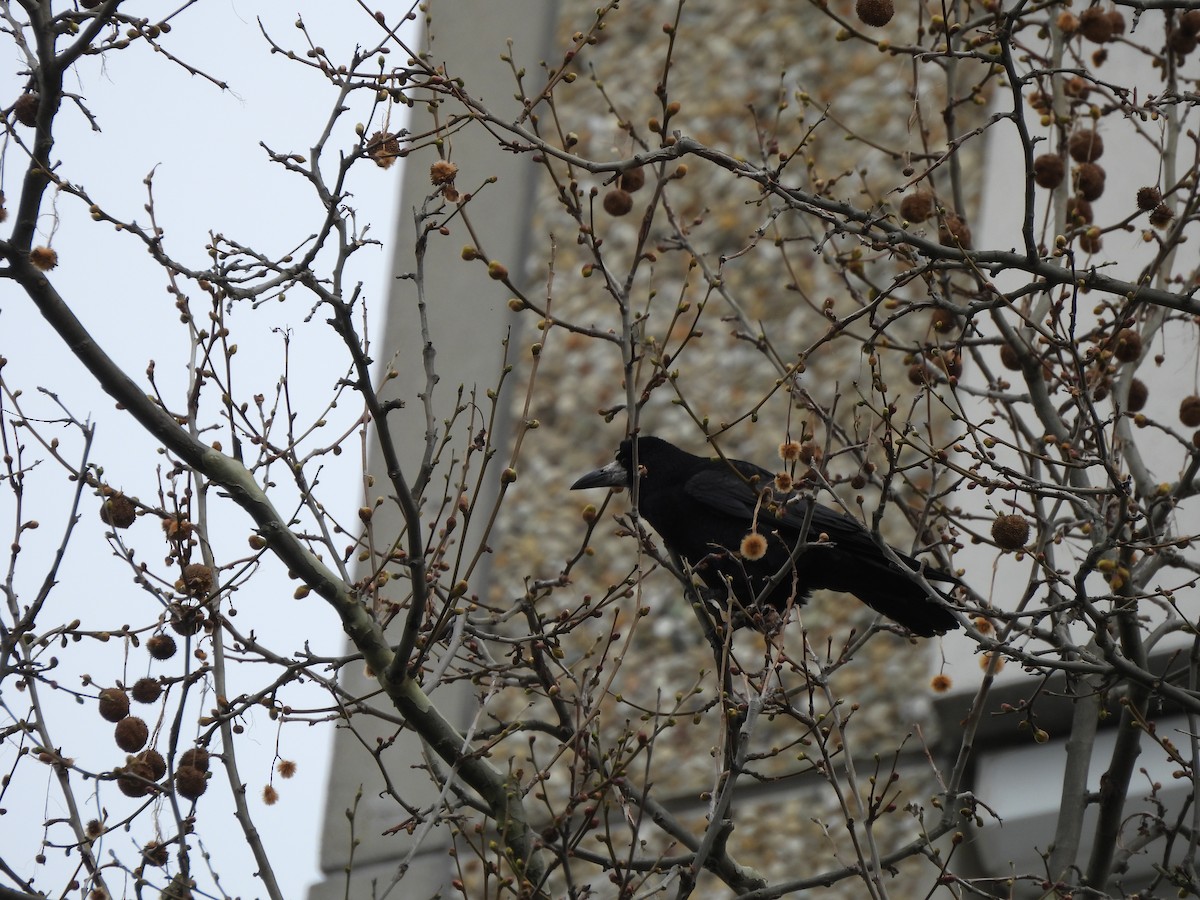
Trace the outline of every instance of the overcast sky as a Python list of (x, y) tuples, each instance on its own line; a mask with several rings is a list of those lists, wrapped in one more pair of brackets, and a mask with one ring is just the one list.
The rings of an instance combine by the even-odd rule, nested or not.
[[(170, 252), (196, 268), (205, 267), (208, 233), (216, 231), (276, 254), (295, 247), (317, 228), (322, 212), (308, 185), (268, 161), (260, 140), (276, 150), (305, 154), (327, 122), (335, 95), (322, 77), (267, 50), (256, 16), (279, 43), (305, 51), (294, 5), (211, 0), (184, 11), (161, 42), (170, 52), (230, 86), (224, 91), (139, 46), (85, 61), (67, 78), (67, 90), (82, 94), (100, 132), (71, 106), (59, 116), (55, 154), (64, 177), (81, 185), (115, 215), (147, 223), (145, 177), (153, 171), (156, 213)], [(189, 342), (163, 275), (133, 238), (92, 222), (77, 198), (57, 197), (58, 221), (47, 203), (37, 244), (51, 242), (61, 261), (52, 280), (103, 347), (141, 381), (151, 359), (168, 401), (182, 410)], [(60, 414), (35, 388), (53, 389), (75, 416), (92, 420), (98, 429), (91, 461), (104, 467), (106, 481), (154, 503), (161, 458), (136, 424), (101, 393), (33, 308), (10, 284), (0, 283), (0, 354), (6, 356), (5, 381), (22, 391), (26, 414), (51, 418)], [(274, 860), (284, 897), (300, 897), (318, 876), (317, 854), (332, 730), (295, 726), (279, 734), (264, 715), (244, 735), (241, 763), (252, 810)], [(322, 314), (304, 325), (312, 300), (298, 297), (233, 314), (238, 396), (273, 393), (284, 364), (284, 330), (290, 330), (289, 376), (294, 397), (327, 400), (343, 359)], [(152, 599), (133, 585), (128, 568), (115, 558), (96, 515), (99, 501), (90, 496), (44, 622), (82, 618), (84, 628), (112, 629), (153, 619)], [(257, 629), (275, 650), (290, 654), (307, 643), (318, 653), (338, 653), (344, 645), (338, 619), (317, 596), (298, 602), (280, 567), (268, 564), (252, 583), (255, 596), (237, 596), (238, 626)], [(63, 533), (69, 485), (62, 471), (43, 465), (29, 477), (23, 519), (37, 518), (43, 527), (26, 534), (15, 583), (24, 600), (31, 598)], [(262, 895), (232, 815), (227, 788), (218, 778), (198, 804), (198, 832), (231, 895)], [(44, 779), (14, 783), (3, 797), (0, 841), (25, 873), (43, 835), (37, 822), (58, 815), (63, 805), (47, 769)], [(49, 722), (62, 752), (99, 771), (124, 759), (91, 701)], [(354, 3), (300, 3), (309, 32), (334, 59), (347, 59), (358, 38), (379, 34), (366, 12)], [(101, 685), (172, 671), (178, 660), (148, 669), (144, 648), (124, 653), (114, 643), (96, 646), (85, 661), (64, 653), (61, 683), (77, 689), (84, 669)], [(400, 166), (386, 172), (364, 164), (351, 188), (359, 224), (371, 222), (370, 235), (388, 247), (398, 200)], [(321, 497), (336, 518), (356, 521), (361, 492), (354, 452), (342, 455), (346, 468), (323, 472)], [(377, 323), (387, 288), (389, 251), (374, 248), (359, 254), (353, 277), (362, 281)], [(215, 521), (216, 554), (244, 555), (251, 522), (243, 515), (222, 513)], [(156, 521), (142, 519), (127, 534), (139, 557), (160, 568), (165, 549)], [(259, 796), (271, 773), (277, 738), (279, 754), (300, 764), (292, 781), (275, 780), (280, 802), (268, 808)], [(4, 106), (22, 90), (21, 62), (9, 40), (1, 41)], [(340, 120), (329, 146), (332, 152), (352, 146), (354, 124), (367, 114), (366, 105)], [(99, 851), (130, 860), (129, 846), (148, 837), (142, 828), (131, 835), (111, 834)], [(0, 491), (0, 516), (6, 545), (12, 538), (14, 499), (7, 487)], [(19, 156), (10, 152), (4, 182), (10, 210), (19, 187)], [(51, 852), (42, 886), (64, 883), (57, 875), (74, 862)], [(108, 784), (99, 800), (120, 815), (124, 799)], [(91, 804), (84, 817), (99, 816), (98, 800), (85, 785), (76, 792)], [(45, 434), (78, 446), (66, 430), (46, 424)], [(12, 745), (0, 746), (0, 769), (10, 771)], [(146, 15), (165, 6), (123, 7)], [(155, 728), (155, 709), (139, 710)], [(304, 416), (317, 417), (321, 409), (302, 407)], [(24, 699), (13, 696), (13, 709), (24, 710)]]

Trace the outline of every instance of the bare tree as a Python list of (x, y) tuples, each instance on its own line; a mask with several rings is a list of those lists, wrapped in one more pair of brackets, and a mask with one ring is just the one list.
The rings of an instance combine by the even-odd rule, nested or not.
[[(345, 4), (359, 21), (359, 49), (337, 59), (302, 20), (286, 36), (263, 27), (262, 48), (326, 85), (304, 152), (263, 141), (260, 152), (316, 204), (314, 216), (277, 248), (214, 232), (204, 247), (176, 247), (159, 226), (153, 174), (141, 185), (83, 184), (61, 161), (55, 135), (66, 117), (88, 119), (104, 61), (122, 51), (224, 85), (171, 48), (193, 5), (146, 18), (121, 1), (0, 3), (25, 86), (5, 108), (3, 277), (9, 296), (34, 305), (86, 371), (160, 451), (144, 484), (112, 484), (92, 450), (95, 424), (45, 384), (33, 397), (1, 372), (0, 430), (11, 534), (0, 635), (4, 784), (45, 782), (47, 812), (20, 810), (24, 826), (44, 834), (38, 860), (0, 853), (1, 897), (281, 894), (241, 763), (246, 729), (336, 722), (358, 736), (381, 726), (390, 737), (365, 746), (401, 833), (449, 835), (464, 896), (777, 896), (826, 886), (850, 895), (1198, 896), (1196, 784), (1200, 746), (1194, 502), (1200, 470), (1196, 257), (1187, 240), (1198, 204), (1195, 54), (1200, 12), (1184, 2), (971, 3), (897, 11), (890, 0), (717, 12), (706, 3), (563, 5), (558, 56), (535, 71), (511, 64), (520, 113), (501, 114), (436, 51), (437, 14), (429, 53), (407, 46), (396, 29), (408, 14)], [(963, 578), (951, 602), (983, 676), (931, 671), (927, 646), (886, 621), (832, 600), (774, 618), (704, 593), (622, 497), (578, 508), (565, 487), (628, 433), (652, 429), (717, 454), (752, 457), (778, 446), (776, 490), (816, 496)], [(164, 385), (157, 363), (127, 365), (88, 328), (87, 299), (60, 291), (53, 237), (61, 222), (92, 220), (158, 266), (186, 338), (186, 385)], [(353, 200), (376, 168), (431, 156), (429, 194), (416, 210), (405, 327), (420, 339), (423, 383), (409, 394), (395, 389), (393, 352), (371, 340), (358, 261), (375, 246)], [(979, 792), (975, 767), (997, 727), (1033, 748), (1066, 738), (1053, 837), (999, 871), (964, 855), (1003, 798)], [(441, 300), (427, 291), (429, 246), (448, 244), (515, 313), (494, 384), (460, 384), (432, 335)], [(460, 170), (453, 148), (486, 141), (528, 161), (540, 187), (531, 259), (494, 259), (477, 209), (493, 173)], [(291, 328), (336, 337), (336, 372), (320, 396), (294, 390), (290, 358), (271, 395), (244, 388), (236, 348), (277, 325), (266, 309), (284, 308)], [(341, 657), (277, 646), (267, 619), (247, 628), (237, 614), (276, 562), (339, 622), (351, 649)], [(125, 566), (129, 624), (85, 625), (55, 595), (72, 543), (100, 535)], [(205, 850), (205, 792), (226, 782), (261, 888)], [(368, 498), (352, 523), (330, 514), (325, 473), (350, 465)], [(414, 803), (405, 788), (416, 761), (387, 753), (402, 732), (419, 735), (435, 803)], [(72, 716), (107, 718), (122, 756), (72, 740)], [(940, 736), (932, 734), (929, 698), (956, 683), (960, 705)], [(72, 485), (68, 509), (34, 510), (48, 471)], [(63, 531), (48, 559), (21, 553), (32, 532), (53, 519)], [(478, 703), (464, 727), (438, 699), (466, 684)], [(704, 48), (717, 45), (747, 67), (744, 79), (714, 67)], [(50, 851), (71, 860), (72, 873), (51, 885), (39, 869)], [(412, 103), (429, 110), (431, 128), (390, 125)], [(1023, 672), (1014, 700), (995, 698), (1004, 666)], [(1163, 762), (1183, 789), (1169, 792), (1138, 759)], [(1008, 204), (980, 208), (997, 177), (1007, 182)], [(347, 668), (366, 668), (369, 690), (348, 690)], [(1106, 719), (1118, 723), (1103, 761), (1096, 750)], [(413, 461), (398, 446), (414, 430), (423, 434)], [(145, 210), (123, 214), (137, 189)]]

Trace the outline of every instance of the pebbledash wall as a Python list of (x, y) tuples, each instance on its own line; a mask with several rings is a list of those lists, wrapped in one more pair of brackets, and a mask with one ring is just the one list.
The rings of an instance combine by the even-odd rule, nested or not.
[[(828, 54), (835, 26), (818, 11), (792, 0), (687, 2), (670, 75), (670, 96), (682, 104), (681, 129), (751, 159), (759, 157), (759, 139), (748, 105), (772, 115), (780, 100), (803, 90), (870, 125), (876, 143), (917, 147), (920, 137), (909, 132), (906, 63), (869, 49)], [(580, 498), (565, 491), (575, 476), (609, 459), (623, 432), (621, 417), (607, 423), (595, 411), (622, 400), (620, 361), (612, 346), (552, 333), (542, 353), (538, 405), (530, 414), (541, 422), (522, 450), (522, 468), (540, 472), (537, 485), (519, 479), (505, 507), (492, 558), (493, 601), (522, 596), (521, 576), (533, 569), (552, 577), (581, 540)], [(593, 21), (596, 0), (456, 0), (448, 5), (433, 1), (434, 56), (500, 109), (514, 109), (510, 69), (500, 58), (510, 37), (515, 61), (537, 79), (540, 60), (559, 60), (572, 35)], [(882, 633), (838, 676), (835, 691), (855, 705), (856, 747), (892, 754), (904, 734), (922, 730), (900, 753), (904, 801), (927, 803), (937, 790), (925, 754), (939, 727), (928, 685), (940, 642), (916, 645)], [(594, 69), (619, 114), (641, 124), (661, 112), (654, 90), (662, 74), (663, 23), (675, 18), (675, 1), (625, 4), (611, 16), (601, 41), (580, 55), (577, 81), (556, 91), (557, 102), (591, 127), (577, 129), (581, 157), (624, 159), (633, 149), (589, 77)], [(555, 270), (576, 273), (586, 260), (546, 181), (527, 158), (501, 152), (483, 133), (466, 131), (453, 138), (453, 157), (467, 185), (494, 173), (499, 180), (471, 210), (491, 258), (525, 261), (525, 278), (535, 296), (544, 292), (551, 234), (556, 235)], [(734, 857), (776, 879), (830, 867), (847, 847), (844, 827), (825, 831), (818, 822), (841, 822), (837, 798), (825, 782), (811, 776), (784, 779), (742, 795), (730, 847)], [(479, 266), (463, 266), (456, 253), (464, 240), (436, 243), (426, 267), (438, 305), (433, 323), (444, 383), (490, 384), (501, 362), (497, 335), (510, 324), (530, 342), (530, 320), (514, 316)], [(651, 577), (642, 600), (652, 611), (623, 665), (620, 689), (626, 698), (652, 706), (659, 687), (691, 683), (713, 660), (674, 581)], [(775, 254), (749, 253), (723, 272), (728, 292), (792, 355), (827, 326), (816, 304), (801, 303), (787, 285), (795, 279), (809, 297), (837, 296), (839, 286), (826, 266), (787, 272)], [(399, 897), (430, 897), (452, 877), (446, 844), (426, 839), (415, 855), (405, 834), (381, 835), (395, 824), (395, 805), (375, 800), (380, 787), (368, 780), (363, 788), (349, 897), (369, 897), (405, 864)], [(701, 346), (687, 354), (682, 380), (709, 371), (703, 411), (718, 420), (740, 413), (774, 375), (751, 345), (732, 336), (710, 328)], [(737, 252), (763, 223), (763, 210), (752, 202), (712, 202), (713, 183), (695, 166), (672, 190), (677, 214), (689, 225), (694, 245), (710, 259)], [(676, 728), (655, 747), (653, 779), (660, 797), (674, 796), (673, 809), (693, 824), (703, 823), (706, 807), (698, 796), (713, 783), (713, 727)], [(345, 896), (349, 843), (345, 812), (367, 773), (361, 741), (342, 732), (337, 738), (326, 806), (321, 863), (329, 878), (312, 889), (311, 900)], [(828, 173), (859, 169), (895, 185), (901, 164), (861, 143), (847, 143), (839, 128), (817, 130), (810, 153)], [(419, 349), (407, 314), (414, 302), (410, 281), (395, 281), (385, 347), (399, 362), (401, 383), (422, 384)], [(870, 377), (859, 348), (847, 341), (842, 355), (827, 354), (810, 363), (805, 382), (819, 402), (830, 403), (836, 389)], [(429, 191), (430, 152), (407, 159), (394, 272), (412, 270), (412, 209)], [(616, 582), (627, 573), (631, 546), (597, 530), (596, 554), (573, 572), (580, 592)], [(729, 434), (724, 451), (769, 463), (784, 432), (786, 406), (774, 405), (757, 423)], [(805, 610), (804, 623), (815, 643), (871, 619), (862, 604), (818, 596)], [(575, 280), (553, 299), (558, 316), (614, 327), (617, 314), (604, 294)], [(644, 428), (703, 453), (698, 430), (665, 398), (644, 411)], [(932, 864), (915, 858), (901, 865), (889, 888), (893, 897), (925, 896)], [(606, 219), (606, 250), (617, 255), (633, 245), (643, 206), (619, 222)], [(883, 845), (897, 846), (914, 837), (915, 822), (903, 814), (875, 832)], [(668, 255), (654, 269), (657, 288), (675, 293), (688, 276)], [(397, 789), (416, 804), (432, 802), (427, 780), (418, 771)], [(469, 688), (453, 699), (439, 691), (438, 702), (468, 721), (476, 706)], [(764, 746), (786, 740), (794, 724), (781, 719), (760, 733)], [(524, 738), (492, 751), (493, 760), (509, 752), (518, 765), (529, 749)], [(811, 896), (860, 896), (862, 886), (853, 880)], [(416, 762), (421, 750), (410, 738), (390, 751)], [(702, 886), (695, 896), (724, 896), (716, 882)], [(417, 454), (421, 428), (413, 428), (408, 451)], [(804, 126), (795, 123), (783, 136), (796, 142)], [(415, 110), (414, 133), (422, 130), (424, 110)], [(519, 413), (520, 391), (510, 398)]]

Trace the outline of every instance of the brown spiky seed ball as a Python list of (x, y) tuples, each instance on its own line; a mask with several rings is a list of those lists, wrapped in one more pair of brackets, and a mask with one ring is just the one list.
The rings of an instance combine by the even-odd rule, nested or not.
[(606, 193), (603, 199), (603, 208), (610, 215), (616, 217), (624, 216), (632, 210), (633, 204), (632, 194), (625, 190), (617, 188)]
[(904, 220), (914, 223), (924, 222), (933, 215), (935, 208), (935, 199), (933, 193), (927, 190), (918, 190), (904, 196), (901, 201), (899, 209), (901, 215)]
[(958, 319), (956, 315), (953, 311), (942, 308), (937, 308), (932, 312), (930, 324), (933, 330), (940, 333), (944, 333), (953, 329), (958, 326)]
[(1170, 224), (1174, 217), (1174, 213), (1169, 207), (1161, 203), (1151, 211), (1149, 218), (1149, 223), (1155, 228), (1161, 229), (1166, 227)]
[(29, 256), (29, 261), (34, 267), (40, 271), (49, 271), (57, 267), (58, 261), (58, 256), (56, 251), (50, 247), (42, 246), (38, 246), (31, 250)]
[(161, 753), (152, 747), (139, 753), (136, 759), (141, 762), (144, 762), (149, 768), (152, 774), (153, 780), (157, 781), (165, 775), (167, 770), (167, 764)]
[(36, 126), (36, 120), (40, 105), (40, 96), (36, 93), (24, 93), (14, 103), (13, 112), (14, 116), (19, 123), (28, 127)]
[(120, 748), (129, 753), (133, 753), (144, 747), (149, 735), (147, 723), (139, 717), (133, 716), (128, 716), (117, 723), (114, 733), (115, 741)]
[(1073, 224), (1089, 224), (1093, 222), (1094, 216), (1093, 209), (1091, 203), (1079, 197), (1071, 197), (1067, 199), (1066, 208), (1066, 212), (1068, 221)]
[(1181, 57), (1186, 56), (1196, 49), (1197, 43), (1197, 37), (1180, 29), (1175, 29), (1168, 35), (1167, 46), (1177, 55)]
[(98, 699), (98, 710), (103, 719), (116, 724), (128, 716), (130, 707), (129, 697), (123, 689), (113, 687), (101, 690)]
[(910, 383), (920, 386), (930, 382), (932, 374), (928, 369), (924, 363), (917, 362), (911, 365), (907, 372), (907, 377)]
[(1179, 19), (1179, 26), (1182, 31), (1194, 37), (1200, 35), (1200, 9), (1191, 9), (1181, 15)]
[(895, 12), (892, 0), (856, 0), (855, 8), (857, 16), (864, 24), (875, 27), (880, 27), (887, 24), (893, 17)]
[(752, 532), (743, 537), (739, 549), (740, 555), (745, 559), (749, 561), (756, 561), (762, 559), (765, 555), (768, 547), (766, 538), (762, 535), (756, 532)]
[(1134, 362), (1140, 357), (1143, 345), (1141, 335), (1135, 329), (1123, 328), (1117, 332), (1113, 345), (1113, 355), (1121, 362)]
[(161, 695), (162, 691), (161, 684), (156, 678), (144, 677), (135, 682), (130, 691), (131, 696), (134, 701), (144, 704), (150, 704), (156, 702)]
[(1056, 154), (1047, 153), (1037, 156), (1033, 163), (1034, 182), (1045, 189), (1054, 189), (1062, 183), (1065, 173), (1065, 165), (1061, 157)]
[(1124, 15), (1118, 10), (1113, 9), (1107, 13), (1112, 32), (1112, 39), (1125, 34), (1127, 29), (1127, 24)]
[(187, 799), (194, 800), (200, 797), (207, 789), (207, 778), (204, 772), (190, 766), (179, 766), (174, 775), (174, 781), (176, 792)]
[(379, 131), (371, 135), (365, 145), (367, 154), (379, 167), (385, 169), (389, 168), (403, 155), (398, 138), (394, 133)]
[(137, 798), (145, 796), (153, 791), (153, 787), (149, 782), (154, 782), (149, 766), (143, 762), (133, 761), (120, 769), (116, 770), (118, 774), (117, 783), (119, 788), (123, 794), (129, 797)]
[(152, 657), (159, 660), (167, 660), (174, 656), (177, 651), (177, 645), (175, 640), (170, 635), (164, 634), (157, 634), (148, 639), (146, 643), (147, 650)]
[(1000, 347), (1000, 359), (1005, 368), (1014, 371), (1018, 371), (1022, 369), (1019, 353), (1012, 345), (1005, 343)]
[(972, 244), (972, 237), (971, 230), (963, 218), (955, 213), (947, 212), (943, 221), (939, 226), (939, 243), (944, 246), (970, 248)]
[(129, 528), (136, 520), (136, 508), (132, 501), (122, 493), (117, 492), (108, 497), (101, 506), (100, 513), (101, 520), (115, 528)]
[(1193, 428), (1200, 426), (1200, 396), (1192, 395), (1185, 398), (1181, 402), (1179, 413), (1180, 421), (1186, 426)]
[(162, 867), (166, 865), (169, 860), (169, 854), (167, 846), (161, 843), (154, 841), (145, 845), (142, 850), (142, 857), (146, 864), (157, 867)]
[(1098, 164), (1087, 162), (1076, 167), (1073, 177), (1074, 188), (1082, 198), (1090, 202), (1098, 199), (1104, 192), (1106, 176), (1105, 170)]
[(202, 608), (183, 604), (173, 604), (171, 608), (172, 615), (170, 625), (173, 631), (183, 636), (190, 636), (199, 632), (204, 624), (204, 613)]
[(1145, 186), (1138, 189), (1136, 196), (1136, 202), (1139, 209), (1143, 211), (1150, 211), (1156, 208), (1162, 201), (1162, 197), (1161, 190), (1156, 186)]
[(437, 160), (431, 165), (430, 172), (430, 180), (433, 185), (440, 185), (451, 183), (455, 180), (458, 170), (457, 165), (447, 160)]
[(1089, 254), (1094, 254), (1099, 252), (1102, 248), (1102, 237), (1099, 229), (1092, 228), (1079, 235), (1079, 246), (1082, 251)]
[(1024, 516), (1016, 514), (998, 516), (993, 523), (991, 531), (994, 542), (1003, 549), (1014, 550), (1024, 547), (1029, 538), (1030, 530), (1029, 522)]
[(183, 568), (183, 581), (188, 592), (195, 596), (203, 596), (208, 594), (213, 588), (215, 581), (213, 571), (210, 567), (201, 563), (192, 563)]
[(1068, 152), (1076, 162), (1094, 162), (1103, 155), (1104, 149), (1103, 141), (1099, 134), (1093, 129), (1082, 129), (1072, 134), (1068, 141)]
[(632, 193), (637, 191), (643, 187), (646, 179), (644, 167), (638, 166), (638, 167), (626, 170), (621, 175), (619, 181), (619, 186), (622, 190)]
[(1113, 35), (1113, 24), (1106, 11), (1098, 7), (1092, 7), (1079, 14), (1079, 33), (1086, 39), (1094, 43), (1100, 44), (1110, 41)]
[(1127, 402), (1127, 410), (1130, 412), (1139, 412), (1144, 408), (1148, 399), (1148, 387), (1140, 380), (1135, 378), (1131, 380), (1129, 387)]
[(183, 752), (180, 757), (180, 766), (192, 767), (197, 769), (202, 772), (208, 772), (210, 765), (210, 754), (204, 747), (193, 747)]

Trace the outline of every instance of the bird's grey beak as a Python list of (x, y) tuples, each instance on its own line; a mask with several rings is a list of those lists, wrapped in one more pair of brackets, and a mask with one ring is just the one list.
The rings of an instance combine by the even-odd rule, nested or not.
[(629, 487), (629, 481), (628, 473), (620, 461), (615, 461), (599, 469), (593, 471), (581, 477), (571, 486), (570, 490), (577, 490), (601, 487)]

